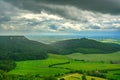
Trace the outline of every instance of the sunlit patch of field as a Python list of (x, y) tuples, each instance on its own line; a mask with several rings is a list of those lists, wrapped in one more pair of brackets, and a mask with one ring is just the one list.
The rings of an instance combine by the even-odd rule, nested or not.
[(22, 61), (16, 62), (17, 64), (16, 68), (8, 73), (11, 74), (18, 74), (22, 75), (27, 74), (33, 74), (48, 75), (60, 74), (64, 74), (64, 73), (69, 71), (65, 69), (54, 68), (50, 68), (49, 65), (59, 63), (63, 63), (68, 61), (69, 60), (61, 59), (57, 59), (49, 58), (45, 60), (34, 60)]
[(110, 39), (104, 39), (100, 41), (102, 42), (109, 43), (113, 43), (120, 44), (120, 40)]
[[(69, 74), (62, 77), (63, 78), (66, 80), (82, 80), (82, 76), (84, 76), (82, 74), (74, 73), (73, 74)], [(96, 80), (107, 80), (102, 78), (91, 76), (86, 76), (86, 78), (87, 80), (91, 80), (92, 78)], [(60, 80), (59, 78), (58, 80)]]
[(75, 53), (72, 54), (66, 55), (68, 58), (80, 60), (91, 61), (98, 61), (105, 62), (116, 61), (120, 61), (120, 52), (113, 52), (115, 53), (107, 54), (96, 54), (98, 53), (94, 54), (89, 54)]

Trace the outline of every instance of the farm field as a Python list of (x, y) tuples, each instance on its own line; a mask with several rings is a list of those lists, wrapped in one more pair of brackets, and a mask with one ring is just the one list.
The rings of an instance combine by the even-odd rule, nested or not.
[[(69, 74), (65, 76), (62, 77), (66, 80), (82, 80), (82, 76), (84, 76), (82, 74), (74, 73), (73, 74)], [(105, 80), (107, 79), (97, 77), (89, 76), (85, 77), (88, 79), (86, 80), (91, 80), (92, 78), (96, 80)], [(60, 80), (59, 78), (58, 80)]]
[(63, 63), (68, 61), (69, 60), (61, 59), (57, 59), (49, 58), (45, 60), (33, 60), (25, 61), (15, 62), (17, 63), (17, 67), (13, 70), (8, 73), (9, 74), (16, 74), (20, 75), (31, 74), (39, 74), (44, 76), (45, 74), (46, 76), (49, 75), (62, 74), (66, 72), (67, 72), (69, 71), (65, 69), (61, 69), (57, 68), (59, 69), (53, 68), (49, 68), (49, 65), (59, 63)]
[(115, 70), (117, 71), (108, 71), (107, 76), (107, 78), (110, 78), (108, 79), (113, 78), (115, 80), (120, 79), (120, 70)]
[(107, 70), (111, 69), (113, 70), (114, 69), (120, 69), (120, 64), (112, 64), (108, 63), (94, 62), (86, 62), (82, 61), (84, 62), (80, 61), (72, 61), (68, 64), (60, 65), (53, 66), (56, 67), (68, 68), (74, 70), (84, 70), (84, 71), (88, 70), (86, 71), (91, 70), (104, 70), (109, 69)]
[(120, 52), (114, 52), (116, 53), (106, 54), (85, 54), (79, 53), (75, 53), (68, 55), (66, 55), (68, 58), (80, 60), (91, 61), (96, 61), (107, 62), (114, 61), (112, 62), (116, 61), (120, 61)]
[[(114, 79), (119, 80), (120, 66), (120, 64), (111, 64), (108, 62), (96, 62), (86, 61), (76, 60), (72, 58), (68, 57), (70, 56), (59, 55), (53, 54), (49, 54), (49, 58), (44, 60), (36, 60), (20, 61), (16, 62), (17, 64), (16, 68), (13, 70), (7, 73), (10, 75), (14, 74), (19, 75), (33, 74), (32, 75), (38, 74), (42, 76), (56, 76), (54, 75), (60, 76), (65, 78), (65, 80), (70, 80), (67, 78), (70, 78), (68, 75), (72, 72), (74, 77), (80, 76), (78, 78), (82, 77), (81, 76), (81, 75), (77, 73), (78, 74), (74, 74), (74, 71), (94, 71), (98, 70), (99, 71), (104, 70), (108, 70), (107, 73), (103, 73), (105, 74), (107, 78), (111, 79), (116, 78)], [(103, 79), (98, 77), (98, 78), (95, 79), (97, 80), (105, 80)], [(87, 80), (90, 80), (91, 76), (90, 78), (87, 74)], [(71, 78), (72, 80), (79, 80), (77, 79), (73, 79)], [(117, 75), (113, 74), (116, 73)], [(53, 66), (50, 66), (51, 65)], [(110, 70), (112, 71), (109, 71)]]
[(120, 41), (119, 40), (111, 39), (104, 39), (99, 41), (107, 43), (113, 43), (120, 44)]

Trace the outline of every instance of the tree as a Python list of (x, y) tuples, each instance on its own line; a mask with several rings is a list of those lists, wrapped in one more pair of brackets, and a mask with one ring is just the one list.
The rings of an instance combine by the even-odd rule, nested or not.
[(0, 80), (7, 80), (7, 77), (5, 72), (1, 70), (0, 71)]
[(95, 78), (91, 78), (91, 80), (95, 80)]
[(60, 80), (66, 80), (64, 78), (60, 78)]
[(83, 74), (82, 79), (83, 80), (87, 80), (86, 75), (87, 74)]
[(47, 76), (49, 77), (45, 77), (44, 80), (57, 80), (57, 78), (52, 76)]

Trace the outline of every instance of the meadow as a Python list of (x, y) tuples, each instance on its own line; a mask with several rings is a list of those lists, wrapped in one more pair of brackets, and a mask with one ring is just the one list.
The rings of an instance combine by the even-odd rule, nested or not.
[(59, 59), (47, 58), (49, 59), (41, 60), (34, 60), (22, 61), (16, 62), (17, 66), (14, 70), (10, 71), (9, 74), (16, 74), (20, 75), (31, 74), (41, 74), (39, 75), (43, 76), (47, 75), (45, 76), (49, 75), (62, 74), (66, 72), (67, 72), (69, 71), (65, 69), (61, 69), (57, 68), (59, 69), (53, 68), (49, 68), (49, 65), (59, 63), (63, 63), (69, 61), (64, 59)]
[(107, 62), (114, 61), (112, 62), (119, 61), (120, 61), (120, 52), (114, 52), (116, 53), (106, 54), (85, 54), (79, 53), (75, 53), (68, 55), (66, 55), (68, 58), (80, 60), (90, 61), (94, 61), (97, 62), (95, 61), (103, 62)]
[(113, 43), (120, 44), (120, 41), (115, 39), (101, 39), (103, 40), (99, 40), (99, 41), (107, 43)]
[[(94, 62), (87, 60), (88, 61), (81, 60), (77, 60), (73, 58), (70, 57), (70, 55), (63, 55), (49, 54), (49, 57), (47, 59), (43, 60), (34, 60), (20, 61), (16, 61), (17, 65), (15, 69), (7, 73), (10, 75), (24, 75), (29, 74), (33, 75), (38, 74), (41, 76), (54, 76), (59, 78), (57, 79), (64, 78), (66, 79), (64, 80), (80, 80), (80, 79), (82, 75), (81, 73), (88, 71), (97, 71), (95, 70), (102, 71), (106, 70), (108, 71), (104, 73), (106, 77), (106, 78), (119, 80), (120, 76), (119, 78), (120, 70), (120, 64), (110, 64), (112, 63), (108, 62), (108, 58), (106, 63), (106, 60), (101, 61), (103, 62), (97, 61), (96, 63), (94, 60)], [(96, 78), (94, 79), (97, 80), (104, 80), (104, 78), (100, 78), (99, 76), (97, 77), (93, 76), (91, 77), (88, 73), (87, 78), (87, 80), (91, 80), (92, 77)], [(113, 58), (111, 60), (115, 61), (117, 59)], [(69, 76), (67, 76), (71, 74), (72, 72), (72, 78)], [(87, 57), (90, 58), (92, 57)], [(103, 53), (102, 55), (104, 55)], [(117, 53), (116, 54), (117, 56)], [(78, 78), (75, 78), (76, 77)]]

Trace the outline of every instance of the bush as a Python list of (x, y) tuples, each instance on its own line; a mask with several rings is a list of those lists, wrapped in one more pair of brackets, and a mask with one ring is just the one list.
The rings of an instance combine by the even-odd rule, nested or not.
[(5, 72), (1, 70), (0, 71), (0, 80), (7, 80), (7, 76)]
[(91, 78), (91, 80), (95, 80), (95, 78)]
[(83, 74), (82, 79), (83, 80), (87, 80), (86, 75), (87, 74)]
[(66, 80), (64, 78), (60, 78), (60, 80)]
[(44, 80), (57, 80), (57, 78), (52, 76), (47, 76), (49, 77), (44, 77)]

